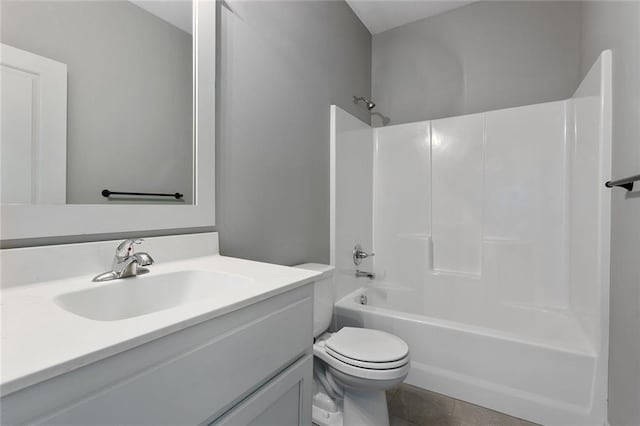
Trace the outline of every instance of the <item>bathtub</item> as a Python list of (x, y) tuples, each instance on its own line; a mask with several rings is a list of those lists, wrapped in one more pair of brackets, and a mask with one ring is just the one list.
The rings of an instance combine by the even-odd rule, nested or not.
[(401, 288), (369, 287), (358, 289), (339, 300), (335, 307), (335, 327), (340, 328), (346, 326), (366, 327), (390, 332), (404, 339), (410, 347), (411, 367), (406, 383), (542, 424), (571, 425), (583, 425), (594, 424), (594, 391), (597, 377), (598, 357), (577, 320), (569, 312), (537, 309), (526, 306), (504, 304), (484, 305), (473, 300), (457, 301), (455, 310), (435, 304), (409, 309), (411, 292)]

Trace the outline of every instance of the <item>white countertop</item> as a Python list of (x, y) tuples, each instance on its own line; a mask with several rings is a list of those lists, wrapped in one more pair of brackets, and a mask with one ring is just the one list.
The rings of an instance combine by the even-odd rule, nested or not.
[(218, 297), (195, 302), (140, 316), (117, 321), (95, 321), (73, 314), (56, 305), (53, 300), (58, 295), (95, 286), (106, 286), (117, 281), (95, 283), (90, 280), (100, 271), (94, 274), (8, 288), (3, 290), (0, 311), (2, 322), (1, 392), (3, 396), (174, 332), (312, 282), (320, 273), (311, 271), (215, 255), (160, 263), (150, 266), (151, 272), (145, 276), (183, 270), (212, 271), (240, 275), (253, 281), (252, 285), (231, 289)]

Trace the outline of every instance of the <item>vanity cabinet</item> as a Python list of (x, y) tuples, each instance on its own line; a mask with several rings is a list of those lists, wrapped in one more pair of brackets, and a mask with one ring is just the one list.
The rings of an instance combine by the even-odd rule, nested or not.
[(2, 425), (25, 424), (94, 425), (114, 424), (183, 425), (311, 425), (312, 348), (312, 285), (308, 284), (283, 293), (159, 337), (133, 348), (113, 355), (2, 397)]

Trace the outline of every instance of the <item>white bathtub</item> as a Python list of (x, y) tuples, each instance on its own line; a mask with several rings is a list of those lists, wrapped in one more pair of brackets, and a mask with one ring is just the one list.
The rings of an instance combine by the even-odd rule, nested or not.
[[(597, 355), (576, 318), (566, 311), (550, 311), (504, 304), (486, 305), (473, 300), (456, 301), (456, 310), (436, 304), (409, 311), (411, 292), (399, 288), (369, 287), (360, 289), (342, 298), (336, 305), (336, 327), (355, 326), (383, 330), (401, 337), (408, 343), (411, 353), (411, 370), (407, 379), (408, 383), (542, 424), (569, 425), (583, 425), (594, 424), (593, 403), (597, 364)], [(363, 294), (367, 300), (367, 305), (360, 304)]]

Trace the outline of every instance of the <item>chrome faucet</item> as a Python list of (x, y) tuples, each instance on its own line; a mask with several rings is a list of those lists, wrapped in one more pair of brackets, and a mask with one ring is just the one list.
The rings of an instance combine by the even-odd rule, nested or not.
[(359, 243), (355, 245), (355, 246), (352, 253), (353, 261), (356, 266), (360, 265), (363, 259), (367, 259), (366, 258), (375, 256), (375, 254), (373, 253), (367, 253)]
[(145, 240), (141, 239), (128, 239), (118, 245), (112, 264), (112, 270), (94, 277), (93, 282), (107, 281), (117, 279), (125, 278), (142, 274), (149, 272), (149, 270), (143, 267), (154, 264), (153, 258), (147, 253), (142, 252), (136, 253), (133, 252), (135, 244), (140, 244)]

